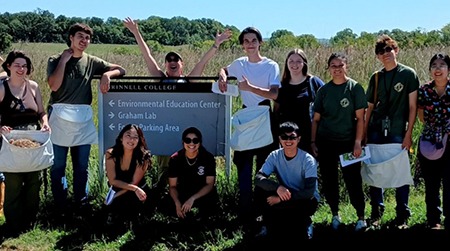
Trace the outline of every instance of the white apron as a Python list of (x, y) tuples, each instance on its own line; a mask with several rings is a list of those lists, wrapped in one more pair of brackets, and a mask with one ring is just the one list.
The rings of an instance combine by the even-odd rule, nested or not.
[(361, 176), (364, 182), (371, 186), (382, 188), (393, 188), (400, 187), (404, 185), (412, 185), (413, 181), (411, 173), (411, 168), (408, 153), (406, 149), (402, 149), (401, 143), (392, 143), (388, 144), (368, 144), (370, 151), (370, 158), (362, 162)]
[(79, 105), (58, 103), (52, 105), (52, 111), (49, 120), (49, 124), (52, 130), (51, 139), (53, 143), (60, 146), (69, 147), (83, 145), (94, 144), (98, 144), (98, 134), (93, 119), (93, 114), (92, 107), (89, 105), (77, 104)]
[[(0, 171), (3, 172), (18, 173), (39, 171), (47, 168), (53, 165), (54, 156), (52, 143), (50, 139), (50, 134), (48, 131), (22, 130), (12, 130), (10, 133), (2, 135), (1, 138), (2, 142), (0, 150)], [(10, 139), (29, 139), (40, 143), (41, 145), (35, 148), (22, 148), (9, 143)]]

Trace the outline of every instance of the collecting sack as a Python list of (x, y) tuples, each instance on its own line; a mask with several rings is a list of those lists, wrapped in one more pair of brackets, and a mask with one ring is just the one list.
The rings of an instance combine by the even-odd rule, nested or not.
[(420, 137), (419, 144), (419, 150), (422, 155), (426, 158), (430, 160), (436, 160), (442, 157), (446, 149), (447, 142), (448, 138), (448, 134), (446, 133), (443, 137), (442, 141), (442, 145), (440, 149), (439, 147), (438, 149), (437, 144), (434, 144), (431, 142), (423, 139), (423, 137)]
[(93, 119), (93, 113), (91, 105), (77, 104), (78, 105), (70, 104), (65, 104), (59, 103), (57, 104), (53, 104), (49, 120), (49, 124), (52, 129), (52, 135), (51, 139), (54, 144), (61, 146), (68, 147), (91, 144), (98, 144), (98, 134)]
[(242, 151), (263, 147), (273, 143), (273, 139), (271, 129), (269, 106), (255, 106), (241, 109), (232, 116), (232, 123), (233, 131), (231, 135), (230, 145), (233, 150)]
[(1, 138), (2, 142), (0, 150), (0, 171), (3, 172), (17, 173), (38, 171), (49, 167), (53, 165), (54, 156), (53, 152), (53, 148), (51, 140), (50, 132), (27, 130), (13, 130), (7, 134), (3, 134)]
[(389, 144), (367, 144), (370, 148), (371, 157), (362, 162), (361, 174), (364, 182), (371, 186), (382, 188), (394, 188), (406, 185), (412, 185), (413, 181), (411, 173), (411, 168), (408, 153), (406, 149), (402, 149), (401, 143), (391, 143)]

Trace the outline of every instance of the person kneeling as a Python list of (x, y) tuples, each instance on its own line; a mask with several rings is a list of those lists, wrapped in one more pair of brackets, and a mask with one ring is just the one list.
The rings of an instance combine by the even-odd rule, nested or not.
[[(306, 152), (298, 148), (300, 139), (298, 126), (292, 122), (285, 122), (280, 125), (280, 133), (279, 137), (282, 148), (272, 151), (261, 168), (257, 173), (255, 179), (255, 199), (258, 206), (262, 211), (263, 218), (266, 225), (268, 234), (273, 237), (282, 236), (286, 237), (286, 235), (294, 237), (293, 241), (297, 241), (299, 236), (305, 239), (312, 239), (312, 223), (311, 216), (316, 212), (320, 198), (318, 191), (317, 162), (313, 156)], [(276, 174), (276, 179), (272, 179), (271, 174)]]
[(110, 199), (107, 197), (106, 202), (109, 213), (107, 221), (108, 226), (119, 222), (119, 219), (126, 224), (132, 223), (137, 224), (142, 224), (139, 219), (144, 213), (145, 207), (150, 201), (155, 199), (150, 194), (150, 190), (145, 179), (146, 172), (151, 168), (151, 154), (147, 146), (142, 129), (134, 124), (127, 124), (120, 132), (115, 141), (115, 145), (110, 148), (106, 151), (106, 172), (111, 189), (109, 193)]
[(176, 216), (182, 219), (190, 218), (192, 216), (192, 208), (198, 208), (198, 213), (195, 217), (196, 220), (200, 221), (215, 215), (218, 211), (218, 202), (219, 202), (217, 190), (215, 185), (216, 177), (216, 162), (214, 156), (203, 147), (202, 142), (202, 134), (196, 127), (189, 127), (182, 134), (183, 148), (172, 155), (169, 164), (169, 194), (173, 201), (170, 215), (176, 212)]

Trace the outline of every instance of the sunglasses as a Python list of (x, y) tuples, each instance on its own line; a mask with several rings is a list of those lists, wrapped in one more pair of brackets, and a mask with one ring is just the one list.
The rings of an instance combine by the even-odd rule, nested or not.
[(280, 135), (280, 138), (283, 140), (294, 140), (298, 138), (298, 136), (294, 134), (289, 135), (283, 134), (284, 135)]
[(382, 55), (386, 52), (388, 53), (392, 51), (394, 49), (391, 47), (387, 46), (387, 47), (377, 50), (377, 53), (375, 54)]
[(194, 143), (192, 144), (196, 144), (200, 143), (200, 142), (199, 138), (189, 138), (187, 137), (183, 139), (183, 142), (187, 144)]
[(179, 58), (173, 57), (169, 57), (171, 58), (167, 58), (166, 61), (170, 63), (171, 62), (178, 62), (181, 60)]

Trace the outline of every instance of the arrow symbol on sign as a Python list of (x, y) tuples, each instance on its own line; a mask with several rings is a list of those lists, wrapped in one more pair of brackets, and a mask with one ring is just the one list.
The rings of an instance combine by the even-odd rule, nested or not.
[(110, 119), (114, 118), (115, 114), (114, 116), (114, 113), (111, 112), (107, 115), (111, 118)]
[(114, 130), (115, 128), (114, 124), (110, 124), (109, 126), (110, 130)]
[(109, 103), (109, 104), (112, 108), (115, 104), (115, 103), (112, 99)]

